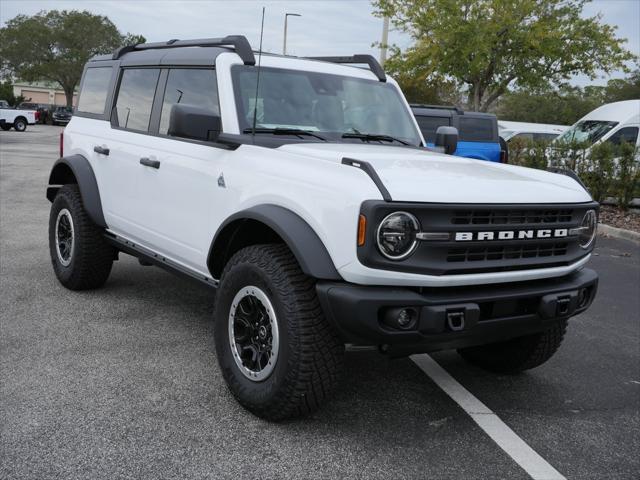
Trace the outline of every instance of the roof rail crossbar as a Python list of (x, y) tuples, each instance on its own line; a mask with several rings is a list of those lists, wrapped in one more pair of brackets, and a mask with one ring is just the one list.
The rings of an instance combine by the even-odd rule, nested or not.
[(384, 70), (380, 64), (372, 55), (366, 54), (361, 54), (357, 55), (340, 57), (305, 57), (312, 60), (326, 61), (327, 62), (345, 64), (367, 64), (372, 72), (376, 75), (381, 82), (386, 82), (386, 76)]
[(434, 109), (441, 110), (451, 110), (456, 112), (457, 114), (462, 115), (464, 114), (464, 111), (459, 108), (460, 107), (454, 106), (441, 105), (419, 104), (413, 104), (413, 103), (409, 106), (416, 108)]
[(183, 40), (173, 39), (166, 42), (162, 42), (148, 43), (124, 46), (114, 51), (112, 57), (113, 60), (117, 60), (127, 53), (136, 51), (197, 46), (203, 47), (220, 46), (232, 46), (243, 61), (245, 65), (255, 65), (255, 57), (248, 41), (246, 37), (241, 35), (232, 35), (221, 38), (198, 39), (192, 40)]

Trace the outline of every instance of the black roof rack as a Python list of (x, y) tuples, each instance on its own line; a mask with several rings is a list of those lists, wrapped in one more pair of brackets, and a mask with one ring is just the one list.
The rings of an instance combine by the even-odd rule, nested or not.
[(345, 64), (367, 64), (372, 72), (376, 75), (381, 82), (386, 82), (386, 75), (381, 65), (372, 55), (366, 54), (361, 54), (357, 55), (340, 57), (304, 57), (313, 60), (325, 61), (327, 62)]
[(182, 40), (174, 39), (164, 42), (147, 43), (125, 46), (118, 49), (113, 52), (112, 59), (117, 60), (127, 53), (136, 51), (198, 46), (202, 47), (223, 46), (232, 46), (243, 61), (245, 65), (255, 65), (255, 57), (248, 41), (246, 37), (241, 35), (232, 35), (221, 38), (198, 39), (192, 40)]
[(457, 114), (461, 115), (465, 114), (463, 110), (455, 106), (438, 105), (418, 104), (410, 104), (410, 107), (417, 108), (433, 109), (446, 110), (451, 110), (456, 112)]

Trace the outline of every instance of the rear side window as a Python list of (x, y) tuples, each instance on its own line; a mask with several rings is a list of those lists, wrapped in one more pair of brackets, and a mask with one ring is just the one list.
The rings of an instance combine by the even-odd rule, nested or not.
[(415, 117), (417, 121), (420, 129), (426, 141), (430, 143), (435, 143), (435, 138), (436, 132), (438, 127), (443, 126), (450, 126), (449, 117), (418, 116)]
[(168, 131), (171, 109), (175, 104), (188, 105), (197, 107), (214, 112), (219, 116), (219, 109), (217, 85), (215, 71), (210, 69), (173, 69), (169, 71), (163, 103), (159, 131), (160, 134), (166, 135)]
[(492, 119), (467, 117), (465, 115), (458, 117), (459, 125), (459, 138), (461, 141), (482, 142), (497, 142), (497, 140), (494, 136), (493, 123)]
[(83, 81), (78, 104), (77, 111), (82, 112), (101, 115), (105, 113), (105, 108), (112, 71), (112, 67), (96, 67), (87, 69)]
[(116, 105), (118, 127), (137, 131), (148, 132), (154, 97), (159, 76), (159, 69), (125, 69), (122, 74)]
[(631, 144), (635, 145), (637, 140), (639, 129), (638, 127), (625, 127), (612, 134), (608, 141), (616, 145), (620, 145), (622, 142)]

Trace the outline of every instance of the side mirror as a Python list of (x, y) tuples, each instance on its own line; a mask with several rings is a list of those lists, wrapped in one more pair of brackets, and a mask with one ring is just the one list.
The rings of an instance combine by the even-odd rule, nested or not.
[(215, 141), (222, 130), (221, 122), (221, 118), (218, 112), (189, 105), (173, 104), (171, 111), (168, 131), (168, 135), (178, 137), (207, 141)]
[(444, 147), (444, 153), (450, 155), (454, 153), (457, 149), (458, 137), (458, 132), (457, 128), (449, 126), (439, 126), (436, 132), (435, 147)]

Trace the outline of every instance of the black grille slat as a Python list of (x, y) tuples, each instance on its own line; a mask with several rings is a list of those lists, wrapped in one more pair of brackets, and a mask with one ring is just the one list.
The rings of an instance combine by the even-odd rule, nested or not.
[(552, 243), (543, 243), (535, 245), (517, 245), (511, 246), (456, 248), (449, 249), (447, 253), (447, 262), (470, 262), (492, 260), (499, 260), (559, 256), (567, 254), (568, 243), (564, 242), (556, 242)]
[(573, 215), (573, 209), (519, 209), (517, 210), (455, 210), (451, 219), (451, 223), (455, 225), (515, 225), (538, 224), (558, 224), (571, 222)]

